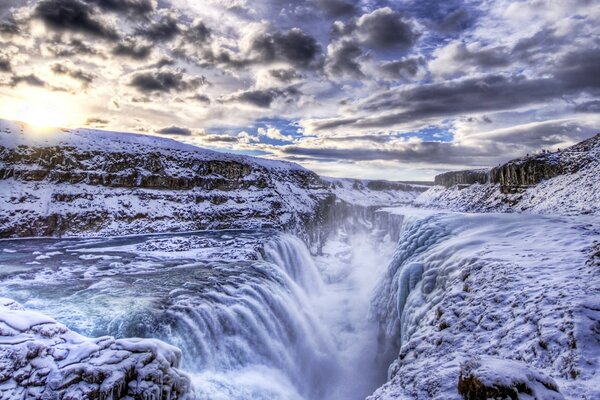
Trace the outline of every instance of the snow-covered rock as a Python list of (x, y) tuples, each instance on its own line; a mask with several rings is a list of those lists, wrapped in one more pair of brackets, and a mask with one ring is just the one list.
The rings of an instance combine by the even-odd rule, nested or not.
[[(379, 322), (382, 342), (387, 344), (386, 353), (396, 352), (395, 360), (390, 368), (390, 380), (368, 399), (375, 400), (432, 400), (485, 399), (474, 394), (465, 380), (461, 393), (459, 383), (471, 376), (472, 385), (490, 387), (501, 383), (505, 390), (502, 399), (557, 399), (590, 400), (600, 398), (600, 343), (598, 337), (600, 322), (600, 229), (600, 220), (595, 216), (560, 217), (529, 214), (467, 214), (422, 210), (396, 209), (406, 217), (404, 231), (393, 259), (376, 293), (372, 307), (373, 317)], [(519, 396), (514, 397), (507, 393), (514, 390)]]
[(99, 399), (114, 400), (121, 399), (168, 400), (187, 399), (190, 386), (189, 378), (177, 369), (181, 358), (181, 350), (155, 339), (116, 339), (108, 336), (92, 339), (79, 335), (51, 318), (37, 312), (25, 310), (17, 303), (9, 299), (0, 298), (0, 398), (4, 400), (41, 399)]
[(521, 158), (492, 169), (489, 174), (489, 183), (475, 183), (467, 187), (456, 185), (449, 188), (436, 186), (421, 194), (414, 203), (420, 206), (474, 212), (531, 212), (535, 213), (577, 215), (582, 214), (600, 214), (600, 134), (562, 151), (531, 156)]

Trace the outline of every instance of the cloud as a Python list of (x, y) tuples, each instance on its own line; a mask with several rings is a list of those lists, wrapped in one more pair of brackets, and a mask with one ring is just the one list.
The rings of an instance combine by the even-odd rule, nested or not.
[(523, 75), (512, 75), (492, 74), (481, 77), (442, 82), (384, 91), (361, 102), (351, 117), (343, 117), (324, 119), (320, 121), (310, 121), (306, 124), (309, 129), (320, 131), (352, 126), (359, 129), (372, 128), (390, 128), (396, 125), (436, 118), (441, 118), (488, 111), (510, 110), (525, 106), (560, 100), (562, 96), (583, 93), (597, 94), (600, 90), (600, 76), (594, 72), (600, 62), (600, 49), (587, 49), (583, 51), (569, 53), (561, 58), (554, 67), (551, 77), (539, 77), (529, 78)]
[(137, 33), (155, 42), (158, 41), (169, 41), (176, 37), (181, 31), (177, 17), (172, 13), (168, 12), (164, 12), (155, 20), (148, 24), (144, 24), (142, 28), (137, 29)]
[(207, 83), (206, 78), (197, 76), (191, 78), (184, 75), (181, 71), (167, 70), (153, 70), (136, 73), (130, 79), (129, 85), (135, 88), (140, 92), (145, 93), (160, 92), (169, 93), (174, 91), (179, 92), (198, 88), (198, 87)]
[(301, 96), (301, 92), (296, 87), (292, 86), (284, 89), (278, 89), (274, 88), (263, 90), (254, 90), (244, 91), (225, 97), (220, 100), (222, 102), (238, 102), (250, 104), (260, 108), (269, 108), (276, 99), (285, 98), (287, 103)]
[(343, 0), (315, 0), (317, 5), (327, 14), (334, 17), (339, 17), (351, 15), (356, 14), (357, 8), (353, 1)]
[(94, 4), (101, 8), (101, 9), (114, 12), (131, 14), (132, 16), (141, 15), (145, 15), (155, 10), (156, 6), (156, 0), (85, 0), (86, 3)]
[(13, 87), (23, 83), (31, 86), (42, 87), (48, 86), (46, 82), (38, 77), (34, 74), (28, 74), (24, 75), (12, 75), (9, 85)]
[(210, 98), (206, 95), (202, 94), (196, 94), (187, 98), (193, 100), (194, 100), (204, 104), (208, 106), (211, 102)]
[(91, 117), (86, 120), (85, 125), (90, 126), (103, 127), (107, 125), (110, 121), (106, 119), (99, 117)]
[(1, 57), (0, 55), (0, 72), (10, 72), (12, 69), (12, 67), (9, 59), (5, 57)]
[(380, 66), (380, 68), (386, 77), (394, 80), (401, 79), (409, 79), (415, 77), (419, 69), (419, 65), (423, 63), (423, 59), (411, 58), (403, 58), (405, 59), (383, 62)]
[(150, 55), (154, 46), (150, 43), (142, 41), (130, 36), (128, 36), (120, 41), (113, 49), (112, 52), (114, 55), (128, 57), (136, 60), (140, 60), (147, 59)]
[(78, 39), (72, 39), (67, 42), (59, 41), (60, 40), (52, 41), (48, 41), (46, 44), (46, 48), (57, 57), (69, 57), (77, 55), (97, 55), (102, 56), (102, 53), (96, 48), (90, 44)]
[(188, 28), (185, 33), (186, 40), (190, 41), (194, 44), (205, 43), (209, 41), (212, 36), (212, 32), (206, 25), (202, 19), (196, 18), (193, 22)]
[(260, 127), (257, 131), (259, 136), (264, 136), (269, 138), (272, 139), (280, 141), (291, 142), (295, 139), (291, 136), (282, 134), (280, 130), (274, 127), (265, 127), (267, 128)]
[(335, 78), (339, 76), (349, 76), (355, 78), (362, 78), (364, 75), (361, 69), (360, 60), (363, 54), (360, 46), (352, 40), (343, 39), (333, 43), (328, 46), (328, 55), (326, 65), (326, 69), (330, 77)]
[(188, 128), (173, 126), (169, 126), (171, 127), (167, 127), (157, 130), (156, 133), (157, 133), (165, 135), (175, 135), (190, 136), (194, 133)]
[(36, 6), (34, 10), (34, 16), (40, 19), (49, 27), (61, 31), (70, 31), (79, 32), (102, 38), (114, 40), (119, 37), (115, 27), (103, 20), (99, 14), (90, 5), (79, 0), (42, 0)]
[(298, 72), (293, 69), (279, 68), (280, 69), (275, 69), (269, 70), (269, 75), (278, 80), (282, 82), (290, 82), (294, 80), (298, 79), (301, 77), (298, 73)]
[(260, 63), (271, 63), (279, 61), (289, 62), (292, 65), (302, 68), (314, 67), (316, 62), (318, 62), (318, 57), (321, 52), (321, 48), (316, 39), (306, 34), (300, 28), (293, 28), (285, 32), (278, 32), (272, 33), (266, 32), (262, 32), (254, 37), (251, 42), (248, 50), (251, 60)]
[(404, 18), (402, 14), (394, 11), (388, 7), (384, 7), (363, 15), (356, 21), (356, 31), (363, 42), (373, 48), (387, 50), (392, 49), (401, 50), (405, 50), (414, 45), (419, 36), (412, 22)]
[[(574, 110), (578, 112), (595, 113), (600, 113), (600, 100), (592, 100), (594, 101), (589, 101), (578, 104), (575, 106)], [(600, 127), (599, 130), (600, 132)]]
[(57, 63), (52, 65), (51, 70), (56, 74), (65, 75), (69, 76), (74, 79), (78, 80), (82, 82), (86, 85), (92, 83), (95, 77), (93, 74), (85, 72), (81, 69), (75, 69), (71, 67), (61, 64)]

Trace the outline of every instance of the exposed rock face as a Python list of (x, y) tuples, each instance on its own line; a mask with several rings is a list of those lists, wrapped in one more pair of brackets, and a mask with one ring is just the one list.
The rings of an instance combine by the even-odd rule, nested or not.
[(452, 171), (448, 172), (435, 176), (434, 183), (435, 185), (439, 185), (449, 187), (456, 185), (468, 185), (476, 183), (480, 183), (483, 184), (489, 182), (489, 170), (485, 169), (481, 169), (479, 170), (472, 170)]
[(42, 314), (25, 310), (18, 304), (8, 299), (0, 299), (0, 396), (3, 400), (32, 399), (87, 399), (110, 400), (125, 399), (144, 400), (168, 400), (187, 399), (190, 388), (190, 382), (187, 376), (178, 370), (181, 354), (179, 349), (154, 339), (115, 339), (111, 337), (87, 338), (70, 331), (67, 327)]

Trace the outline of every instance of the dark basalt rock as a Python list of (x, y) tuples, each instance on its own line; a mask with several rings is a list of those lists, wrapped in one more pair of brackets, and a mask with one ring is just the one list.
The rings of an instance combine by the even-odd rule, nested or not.
[(470, 185), (476, 183), (484, 184), (489, 182), (489, 170), (485, 169), (478, 170), (472, 170), (452, 171), (435, 176), (434, 183), (436, 185), (441, 185), (447, 187), (451, 187), (457, 185)]
[(470, 185), (476, 183), (484, 184), (489, 183), (500, 185), (503, 192), (508, 193), (518, 192), (520, 189), (535, 185), (542, 181), (563, 174), (576, 172), (594, 160), (594, 154), (591, 150), (600, 146), (600, 134), (561, 151), (547, 152), (540, 154), (530, 155), (510, 161), (502, 165), (495, 167), (490, 170), (475, 170), (453, 171), (435, 176), (435, 184), (450, 187), (457, 185)]

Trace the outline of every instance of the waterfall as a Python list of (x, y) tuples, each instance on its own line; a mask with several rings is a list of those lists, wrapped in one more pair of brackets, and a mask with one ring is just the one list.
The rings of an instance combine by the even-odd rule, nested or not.
[(290, 277), (295, 282), (303, 288), (308, 293), (319, 293), (322, 289), (323, 283), (310, 253), (305, 244), (298, 238), (289, 234), (283, 234), (270, 241), (264, 246), (265, 260), (276, 265)]

